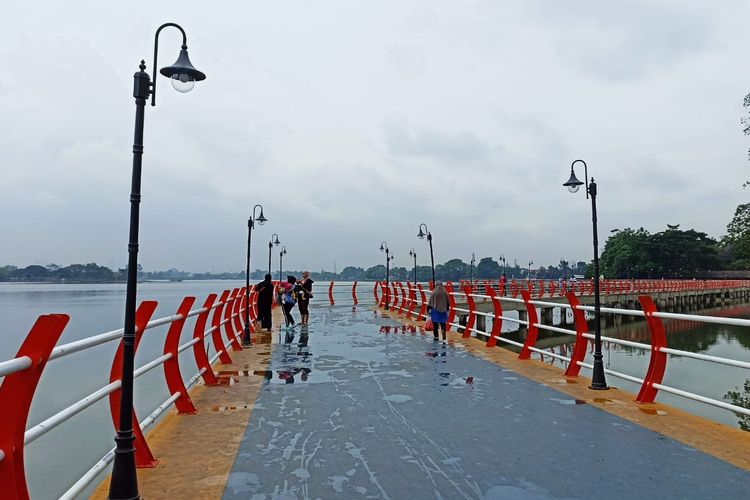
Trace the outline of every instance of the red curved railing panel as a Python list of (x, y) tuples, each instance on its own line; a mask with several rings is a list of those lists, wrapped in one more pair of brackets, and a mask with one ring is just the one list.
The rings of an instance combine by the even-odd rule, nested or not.
[(474, 326), (476, 318), (476, 313), (475, 315), (476, 307), (474, 299), (472, 295), (472, 285), (467, 285), (469, 286), (465, 286), (463, 290), (466, 297), (469, 308), (469, 314), (467, 320), (466, 327), (465, 325), (462, 337), (467, 338), (471, 336)]
[(493, 326), (488, 339), (486, 343), (486, 347), (492, 347), (496, 346), (497, 338), (501, 335), (502, 319), (503, 312), (500, 300), (496, 300), (496, 293), (490, 285), (486, 285), (486, 294), (490, 296), (493, 306)]
[(653, 313), (657, 311), (656, 307), (650, 296), (639, 296), (639, 301), (646, 317), (646, 321), (651, 334), (651, 352), (649, 366), (643, 384), (635, 401), (639, 403), (649, 403), (653, 402), (658, 392), (653, 386), (654, 383), (661, 383), (664, 375), (667, 359), (667, 354), (658, 350), (662, 347), (666, 347), (666, 337), (664, 327), (660, 318), (653, 317)]
[(406, 318), (410, 319), (414, 310), (416, 306), (416, 292), (414, 287), (410, 281), (407, 281), (408, 293), (409, 297), (408, 302), (408, 306), (406, 314)]
[(222, 364), (231, 364), (232, 362), (231, 358), (225, 348), (221, 335), (221, 314), (223, 308), (227, 307), (226, 301), (230, 291), (225, 289), (219, 299), (219, 305), (214, 310), (211, 322), (211, 336), (216, 352), (219, 353), (219, 359)]
[(420, 295), (420, 309), (418, 313), (417, 319), (420, 320), (426, 317), (426, 309), (427, 305), (426, 294), (421, 284), (418, 284), (417, 287), (419, 291)]
[(180, 391), (180, 397), (174, 402), (179, 414), (195, 414), (197, 411), (191, 400), (185, 387), (179, 367), (178, 352), (180, 336), (186, 320), (186, 317), (196, 298), (188, 296), (184, 298), (178, 309), (176, 314), (182, 316), (182, 318), (172, 322), (166, 336), (163, 353), (173, 355), (163, 364), (167, 386), (172, 396)]
[(531, 297), (528, 290), (522, 290), (521, 294), (527, 309), (528, 328), (526, 338), (522, 349), (518, 359), (529, 359), (531, 352), (529, 348), (535, 345), (538, 335), (538, 329), (535, 325), (538, 321), (536, 309), (533, 304), (530, 304)]
[(576, 340), (573, 348), (571, 352), (571, 360), (565, 372), (565, 376), (570, 377), (578, 377), (581, 368), (577, 362), (583, 362), (587, 351), (588, 341), (583, 334), (588, 332), (588, 326), (585, 317), (585, 312), (576, 308), (581, 304), (573, 291), (566, 293), (567, 300), (571, 306), (574, 320), (574, 324), (576, 331)]
[(378, 296), (377, 289), (378, 291), (379, 282), (377, 281), (375, 281), (373, 288), (373, 293), (375, 301), (376, 307), (378, 307), (380, 303), (380, 300)]
[(193, 345), (193, 351), (197, 366), (199, 370), (205, 369), (202, 375), (203, 380), (205, 384), (210, 386), (214, 385), (218, 385), (218, 381), (210, 365), (208, 357), (205, 348), (205, 329), (210, 309), (216, 299), (217, 295), (212, 293), (208, 295), (203, 305), (204, 311), (197, 316), (192, 337), (201, 339)]
[(241, 351), (242, 348), (233, 329), (232, 322), (232, 317), (238, 307), (239, 288), (233, 289), (231, 294), (224, 309), (224, 331), (233, 351)]
[(31, 358), (31, 366), (24, 370), (7, 375), (0, 385), (0, 448), (6, 456), (0, 461), (0, 483), (2, 490), (1, 497), (11, 499), (29, 499), (24, 466), (24, 438), (29, 411), (37, 385), (51, 353), (69, 320), (69, 316), (63, 314), (39, 315), (15, 356)]
[(448, 317), (446, 325), (446, 331), (451, 331), (451, 324), (454, 322), (456, 313), (455, 308), (455, 300), (452, 294), (453, 290), (452, 286), (450, 282), (445, 285), (445, 288), (448, 293), (449, 301), (450, 305)]
[(357, 305), (358, 303), (357, 295), (356, 293), (357, 281), (354, 281), (352, 285), (352, 297), (354, 305)]
[[(135, 438), (134, 443), (136, 468), (154, 468), (159, 462), (153, 455), (140, 428), (134, 405), (132, 413), (133, 431)], [(136, 334), (133, 355), (135, 355), (146, 326), (157, 306), (157, 301), (142, 301), (136, 312), (135, 322)], [(110, 383), (121, 379), (123, 362), (123, 342), (121, 339), (114, 358), (110, 374)], [(121, 388), (109, 394), (110, 409), (115, 431), (119, 426)]]
[(235, 316), (233, 314), (233, 320), (235, 335), (236, 339), (241, 343), (242, 336), (244, 329), (244, 313), (247, 306), (248, 298), (246, 292), (246, 287), (242, 287), (239, 292), (238, 303)]
[(407, 303), (407, 298), (405, 290), (402, 282), (399, 281), (398, 284), (399, 290), (400, 288), (401, 299), (398, 311), (398, 314), (403, 314), (405, 308)]
[(329, 297), (330, 305), (335, 305), (333, 294), (334, 281), (330, 281), (328, 292)]

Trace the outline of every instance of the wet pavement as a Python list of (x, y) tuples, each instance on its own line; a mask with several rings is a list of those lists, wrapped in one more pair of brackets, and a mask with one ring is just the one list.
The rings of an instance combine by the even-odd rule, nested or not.
[(310, 327), (276, 335), (269, 369), (246, 374), (264, 380), (223, 495), (227, 499), (367, 498), (398, 499), (445, 498), (508, 499), (695, 498), (747, 498), (750, 473), (552, 389), (467, 353), (460, 345), (436, 343), (430, 337), (366, 309), (336, 306), (314, 308)]

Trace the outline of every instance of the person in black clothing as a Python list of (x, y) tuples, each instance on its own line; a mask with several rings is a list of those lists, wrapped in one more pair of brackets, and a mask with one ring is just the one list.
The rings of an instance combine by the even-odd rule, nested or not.
[(299, 309), (301, 317), (301, 324), (305, 325), (309, 324), (309, 311), (308, 309), (310, 300), (313, 296), (312, 291), (313, 280), (309, 276), (309, 272), (305, 270), (302, 274), (302, 281), (297, 284), (297, 296)]
[(272, 307), (274, 287), (272, 282), (272, 278), (271, 274), (266, 274), (264, 280), (256, 285), (255, 289), (258, 294), (257, 306), (258, 310), (258, 316), (261, 323), (261, 328), (271, 331), (272, 325)]
[(283, 309), (287, 327), (294, 327), (295, 321), (291, 313), (296, 303), (296, 278), (293, 276), (288, 276), (286, 285), (284, 283), (284, 291), (282, 297)]

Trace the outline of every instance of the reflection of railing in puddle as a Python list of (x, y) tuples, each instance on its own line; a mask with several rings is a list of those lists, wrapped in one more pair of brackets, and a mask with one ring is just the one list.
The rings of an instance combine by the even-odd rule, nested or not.
[(422, 334), (425, 333), (423, 328), (412, 325), (401, 325), (397, 326), (385, 325), (384, 326), (380, 326), (379, 333), (387, 333), (385, 334), (394, 333), (401, 333), (403, 334), (408, 333), (415, 334), (418, 332)]

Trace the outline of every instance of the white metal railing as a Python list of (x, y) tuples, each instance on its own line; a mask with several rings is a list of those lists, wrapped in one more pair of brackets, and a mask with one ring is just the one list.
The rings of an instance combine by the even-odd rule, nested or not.
[[(25, 430), (23, 443), (25, 447), (99, 401), (121, 388), (121, 380), (117, 379), (58, 411), (41, 422)], [(110, 342), (121, 339), (124, 329), (116, 329), (57, 346), (51, 352), (48, 362)], [(63, 494), (61, 498), (73, 498), (81, 493), (114, 459), (114, 447), (98, 461)], [(243, 299), (241, 295), (237, 294), (223, 301), (218, 301), (210, 306), (192, 310), (184, 315), (176, 314), (152, 320), (147, 323), (144, 330), (150, 329), (184, 320), (226, 305), (230, 302)], [(32, 361), (27, 355), (0, 362), (0, 382), (5, 377), (32, 367)], [(161, 404), (147, 417), (140, 424), (140, 429), (145, 429), (153, 423), (183, 395), (178, 390)], [(216, 326), (212, 326), (203, 332), (203, 337), (206, 342), (205, 350), (210, 349), (210, 334), (237, 319), (244, 328), (243, 308), (238, 307), (236, 312), (231, 312)], [(134, 379), (139, 377), (170, 360), (174, 356), (171, 352), (160, 356), (134, 370)], [(217, 360), (239, 336), (222, 342), (223, 346), (210, 360), (209, 366)], [(201, 368), (198, 372), (188, 379), (186, 387), (188, 389), (197, 383), (206, 372), (207, 368)], [(177, 347), (178, 354), (200, 342), (201, 338), (195, 337)], [(0, 448), (0, 462), (6, 457), (6, 451)], [(253, 305), (245, 304), (245, 308)]]
[[(651, 351), (745, 369), (750, 369), (750, 362), (741, 360), (690, 352), (658, 345), (655, 346), (623, 339), (601, 336), (602, 341), (645, 351)], [(750, 415), (750, 409), (655, 382), (648, 382), (641, 378), (606, 368), (605, 373), (626, 380), (643, 385), (647, 383), (652, 387), (672, 394), (744, 415)], [(750, 319), (730, 318), (702, 315), (661, 312), (656, 311), (650, 314), (653, 318), (691, 321), (703, 323), (750, 327)], [(517, 304), (524, 303), (526, 308), (535, 307), (560, 308), (561, 310), (574, 309), (569, 303), (562, 303), (533, 299), (527, 300), (497, 294), (493, 299), (500, 302), (508, 302)], [(528, 326), (529, 322), (521, 319), (479, 311), (453, 306), (455, 313), (471, 314)], [(570, 363), (571, 358), (508, 339), (500, 335), (492, 337), (497, 341), (523, 348)], [(619, 308), (600, 307), (600, 313), (646, 318), (644, 311)], [(578, 331), (547, 324), (538, 321), (530, 325), (536, 328), (577, 337)], [(419, 308), (415, 311), (417, 319), (427, 319), (427, 314), (420, 314), (421, 305), (425, 304), (415, 287), (414, 294), (407, 299), (411, 302), (419, 303)], [(489, 338), (492, 334), (470, 326), (469, 331), (482, 337)], [(479, 293), (468, 293), (474, 299), (493, 300), (492, 296)], [(584, 305), (576, 305), (575, 310), (592, 313), (595, 307)], [(576, 365), (589, 369), (593, 369), (592, 365), (579, 360), (575, 360)], [(450, 294), (455, 297), (466, 297), (466, 292), (453, 290)], [(462, 332), (467, 327), (453, 321), (450, 325)], [(588, 331), (580, 333), (585, 339), (592, 340), (596, 337)], [(431, 292), (427, 289), (423, 289), (425, 296)]]

